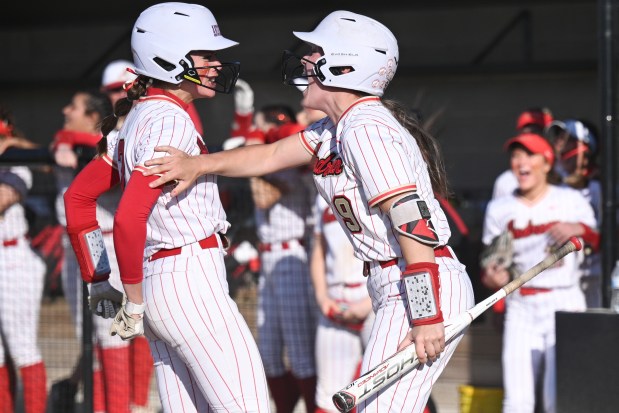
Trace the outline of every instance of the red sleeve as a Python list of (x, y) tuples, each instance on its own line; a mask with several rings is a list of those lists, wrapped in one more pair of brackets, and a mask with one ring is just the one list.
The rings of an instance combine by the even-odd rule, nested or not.
[(73, 180), (64, 195), (64, 200), (67, 223), (67, 231), (72, 246), (76, 254), (82, 278), (87, 282), (100, 281), (109, 278), (109, 274), (105, 275), (101, 274), (95, 280), (87, 265), (79, 239), (79, 233), (84, 230), (99, 227), (96, 218), (96, 202), (99, 196), (118, 184), (119, 178), (117, 171), (108, 163), (101, 158), (96, 158), (87, 164)]
[(162, 191), (161, 187), (153, 189), (147, 185), (157, 179), (157, 175), (145, 177), (140, 171), (133, 171), (127, 185), (124, 190), (114, 221), (113, 230), (114, 244), (122, 282), (128, 284), (135, 284), (141, 282), (143, 278), (143, 272), (142, 268), (147, 231), (147, 220), (157, 199)]
[(98, 225), (96, 218), (96, 201), (100, 195), (117, 185), (119, 181), (119, 176), (116, 170), (108, 163), (101, 158), (96, 158), (87, 164), (82, 171), (79, 172), (68, 188), (64, 195), (64, 199), (68, 232), (78, 232), (88, 227), (94, 226)]
[(95, 147), (99, 141), (103, 136), (99, 134), (95, 134), (65, 130), (61, 130), (55, 134), (53, 145), (54, 149), (56, 148), (58, 144), (64, 143), (72, 146), (81, 145), (86, 146)]
[(600, 234), (596, 231), (586, 225), (581, 223), (582, 228), (583, 226), (584, 233), (582, 236), (584, 243), (590, 246), (593, 252), (598, 252), (600, 248)]
[(435, 197), (439, 202), (443, 210), (447, 216), (451, 218), (461, 234), (466, 237), (469, 235), (469, 230), (459, 214), (453, 206), (444, 198), (435, 194)]
[(230, 133), (231, 137), (241, 136), (246, 137), (250, 132), (253, 128), (253, 112), (246, 115), (241, 115), (235, 112), (234, 117), (232, 129)]

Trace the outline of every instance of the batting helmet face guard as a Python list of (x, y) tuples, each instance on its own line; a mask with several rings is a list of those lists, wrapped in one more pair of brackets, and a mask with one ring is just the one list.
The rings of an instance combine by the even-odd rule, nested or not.
[(216, 66), (208, 66), (216, 69), (219, 74), (216, 87), (203, 85), (195, 67), (189, 53), (193, 51), (218, 51), (239, 44), (223, 37), (212, 13), (204, 5), (170, 2), (151, 6), (141, 13), (133, 27), (131, 42), (134, 63), (138, 74), (174, 84), (187, 80), (222, 93), (230, 93), (239, 76), (240, 66), (239, 62), (222, 63)]
[(597, 142), (596, 138), (590, 129), (581, 121), (573, 119), (568, 119), (563, 121), (557, 120), (551, 123), (548, 128), (548, 135), (551, 140), (555, 139), (564, 133), (567, 139), (575, 140), (585, 145), (591, 153), (597, 153)]
[[(305, 42), (322, 48), (323, 56), (315, 62), (311, 62), (304, 58), (300, 58), (289, 52), (284, 52), (284, 60), (282, 70), (284, 83), (296, 85), (303, 84), (304, 78), (314, 77), (324, 85), (358, 91), (381, 97), (393, 77), (397, 68), (399, 57), (397, 41), (391, 31), (381, 23), (365, 16), (346, 11), (336, 11), (326, 16), (312, 32), (293, 32), (294, 35)], [(313, 65), (312, 73), (308, 73), (303, 67), (305, 62)], [(296, 65), (291, 62), (297, 60)]]

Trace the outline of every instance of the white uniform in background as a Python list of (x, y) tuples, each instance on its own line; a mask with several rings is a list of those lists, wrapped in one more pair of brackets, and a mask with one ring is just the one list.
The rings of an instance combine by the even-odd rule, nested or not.
[[(568, 255), (506, 298), (506, 310), (503, 340), (503, 384), (505, 391), (503, 413), (532, 413), (535, 405), (535, 380), (544, 363), (543, 389), (546, 413), (555, 412), (556, 381), (555, 370), (555, 311), (580, 311), (586, 308), (584, 295), (580, 287), (580, 279), (583, 274), (581, 267), (584, 254), (580, 251)], [(578, 191), (565, 187), (550, 186), (548, 192), (533, 205), (514, 195), (508, 195), (490, 202), (486, 211), (482, 239), (484, 245), (489, 245), (493, 239), (508, 229), (513, 235), (515, 273), (521, 274), (545, 258), (554, 246), (546, 232), (557, 222), (582, 223), (592, 228), (597, 227), (593, 210), (587, 200)]]

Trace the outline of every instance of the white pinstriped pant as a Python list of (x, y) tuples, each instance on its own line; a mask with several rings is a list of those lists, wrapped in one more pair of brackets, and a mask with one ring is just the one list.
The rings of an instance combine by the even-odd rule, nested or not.
[[(502, 351), (504, 397), (503, 413), (533, 413), (535, 406), (535, 378), (541, 379), (543, 383), (544, 413), (554, 413), (556, 408), (555, 335), (555, 312), (560, 310), (573, 311), (583, 311), (586, 307), (584, 295), (579, 285), (575, 285), (570, 288), (557, 288), (547, 292), (523, 296), (518, 290), (506, 298), (506, 309)], [(540, 378), (542, 366), (544, 366), (544, 375)]]
[[(333, 404), (332, 395), (354, 380), (367, 343), (369, 339), (375, 315), (372, 311), (365, 320), (361, 331), (354, 331), (333, 322), (321, 314), (316, 335), (316, 355), (317, 377), (316, 402), (319, 407), (326, 411), (333, 412), (337, 411)], [(355, 302), (368, 297), (367, 287), (364, 283), (354, 287), (347, 287), (342, 284), (329, 286), (328, 295), (333, 299), (348, 302)]]
[(255, 341), (235, 302), (230, 298), (221, 246), (204, 250), (195, 243), (183, 248), (183, 254), (145, 262), (144, 297), (147, 306), (145, 313), (145, 333), (148, 338), (155, 363), (155, 371), (163, 412), (251, 412), (270, 413), (269, 396), (264, 370)]
[[(4, 339), (0, 344), (0, 366), (4, 365), (6, 352), (10, 354), (18, 368), (35, 364), (41, 362), (42, 358), (37, 336), (38, 331), (45, 270), (44, 264), (40, 257), (32, 250), (27, 240), (21, 236), (17, 245), (4, 247), (0, 243), (0, 332)], [(3, 348), (5, 341), (9, 349)]]
[[(376, 262), (372, 262), (370, 269), (368, 288), (376, 315), (370, 339), (363, 357), (362, 374), (366, 372), (396, 352), (398, 344), (403, 340), (409, 329), (409, 324), (406, 310), (401, 298), (400, 286), (401, 270), (395, 265), (383, 268)], [(359, 404), (358, 413), (381, 413), (394, 412), (421, 413), (424, 409), (434, 384), (449, 361), (462, 337), (461, 334), (449, 344), (436, 362), (425, 364), (403, 376), (399, 381), (389, 386)], [(445, 321), (470, 308), (475, 304), (472, 286), (464, 266), (455, 259), (439, 257), (435, 260), (439, 265), (441, 287), (440, 294), (442, 311)]]

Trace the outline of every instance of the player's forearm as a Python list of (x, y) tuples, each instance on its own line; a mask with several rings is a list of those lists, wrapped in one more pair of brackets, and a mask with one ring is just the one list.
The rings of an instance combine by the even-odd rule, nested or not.
[(135, 304), (143, 304), (144, 302), (142, 291), (142, 282), (135, 284), (127, 284), (123, 283), (123, 287), (128, 301)]
[(321, 303), (328, 294), (327, 289), (325, 264), (324, 249), (324, 242), (321, 235), (315, 234), (312, 251), (310, 259), (310, 274), (314, 289), (315, 297), (319, 305), (321, 305)]
[(201, 155), (200, 170), (201, 174), (214, 174), (232, 177), (249, 177), (260, 176), (309, 163), (311, 156), (302, 146), (298, 138), (292, 136), (272, 144), (263, 144), (251, 145), (207, 155)]
[(147, 221), (153, 207), (162, 190), (149, 188), (148, 184), (155, 178), (145, 177), (138, 171), (134, 171), (124, 191), (114, 219), (113, 232), (115, 248), (122, 284), (136, 284), (141, 283), (143, 276), (143, 268), (144, 247), (147, 237)]

